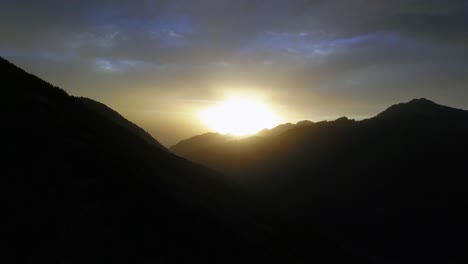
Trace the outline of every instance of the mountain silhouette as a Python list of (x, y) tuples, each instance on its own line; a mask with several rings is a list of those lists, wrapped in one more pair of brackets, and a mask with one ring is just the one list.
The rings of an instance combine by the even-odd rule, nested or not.
[(260, 136), (271, 136), (278, 135), (294, 127), (295, 127), (295, 125), (290, 123), (285, 123), (287, 124), (282, 124), (275, 127), (271, 129), (264, 129), (255, 134), (257, 135)]
[(205, 163), (200, 160), (200, 158), (205, 151), (214, 151), (218, 148), (222, 149), (225, 144), (236, 144), (235, 142), (241, 140), (245, 140), (245, 138), (272, 136), (277, 136), (287, 131), (296, 127), (309, 126), (315, 123), (307, 120), (298, 122), (297, 124), (288, 123), (279, 125), (271, 129), (264, 129), (251, 136), (239, 137), (229, 134), (222, 135), (222, 134), (212, 132), (199, 135), (183, 140), (170, 147), (170, 151), (181, 157), (193, 160), (199, 163)]
[(229, 135), (224, 135), (217, 133), (206, 133), (201, 135), (195, 136), (188, 139), (182, 141), (171, 147), (171, 151), (183, 157), (186, 156), (192, 156), (193, 154), (195, 157), (197, 152), (206, 148), (214, 147), (214, 146), (225, 143), (231, 140), (235, 140), (236, 137)]
[(0, 70), (4, 87), (2, 109), (4, 126), (2, 130), (4, 154), (0, 189), (3, 210), (2, 239), (7, 242), (1, 257), (3, 263), (199, 263), (467, 263), (468, 219), (466, 211), (468, 203), (467, 186), (468, 112), (436, 104), (424, 98), (393, 106), (373, 118), (357, 121), (343, 117), (334, 121), (313, 123), (305, 121), (294, 125), (281, 126), (280, 133), (238, 139), (216, 134), (208, 134), (193, 138), (178, 145), (190, 161), (173, 155), (145, 132), (108, 107), (90, 99), (76, 98), (0, 58)]
[(409, 102), (392, 106), (375, 117), (360, 121), (356, 121), (345, 118), (314, 123), (304, 127), (297, 126), (276, 136), (264, 137), (252, 137), (201, 149), (196, 155), (184, 157), (224, 173), (244, 185), (245, 189), (254, 196), (259, 208), (272, 208), (283, 220), (280, 226), (296, 234), (297, 249), (302, 247), (309, 235), (319, 232), (355, 254), (369, 257), (374, 263), (463, 263), (467, 261), (468, 216), (467, 211), (468, 163), (466, 159), (468, 146), (468, 111), (443, 106), (425, 99), (416, 99)]
[(105, 105), (101, 103), (85, 97), (78, 98), (83, 102), (85, 106), (100, 115), (101, 115), (107, 119), (111, 120), (117, 124), (132, 132), (144, 140), (148, 143), (153, 145), (161, 149), (168, 150), (163, 146), (156, 140), (147, 132), (133, 123), (126, 119), (118, 113)]
[(65, 92), (16, 67), (4, 59), (0, 59), (0, 69), (4, 90), (2, 109), (4, 114), (3, 149), (6, 154), (3, 159), (1, 190), (4, 223), (1, 228), (2, 240), (7, 242), (2, 257), (4, 263), (159, 263), (216, 262), (220, 259), (235, 263), (244, 258), (269, 258), (263, 241), (254, 231), (250, 232), (252, 226), (238, 210), (241, 203), (230, 186), (222, 182), (222, 177), (207, 169), (172, 155), (146, 133), (104, 105), (87, 99), (68, 96)]
[(300, 263), (315, 261), (322, 263), (365, 263), (368, 259), (344, 248), (337, 242), (318, 232), (310, 236), (304, 250), (296, 249), (296, 234), (280, 227), (282, 219), (276, 212), (257, 206), (256, 197), (245, 192), (243, 188), (223, 175), (172, 154), (144, 131), (108, 107), (90, 99), (69, 96), (65, 91), (52, 85), (0, 58), (0, 70), (4, 87), (2, 110), (4, 114), (3, 149), (6, 155), (3, 160), (0, 192), (2, 196), (3, 220), (1, 231), (3, 241), (7, 242), (1, 260), (5, 263), (215, 263), (265, 262)]

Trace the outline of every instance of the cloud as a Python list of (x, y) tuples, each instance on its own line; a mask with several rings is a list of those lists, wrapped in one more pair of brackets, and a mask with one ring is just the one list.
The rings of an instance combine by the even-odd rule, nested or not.
[[(466, 105), (466, 73), (468, 69), (468, 2), (463, 0), (442, 1), (436, 0), (399, 0), (387, 1), (365, 0), (273, 0), (269, 1), (239, 0), (208, 0), (188, 1), (178, 0), (140, 1), (116, 0), (112, 1), (4, 0), (0, 12), (0, 54), (77, 94), (94, 97), (112, 105), (116, 97), (128, 98), (131, 93), (156, 93), (159, 101), (146, 105), (156, 109), (163, 101), (181, 97), (196, 100), (214, 100), (221, 86), (252, 87), (274, 95), (276, 101), (299, 111), (305, 116), (312, 112), (348, 112), (351, 106), (386, 104), (397, 99), (428, 96), (446, 103), (461, 106)], [(326, 99), (327, 104), (319, 102)]]

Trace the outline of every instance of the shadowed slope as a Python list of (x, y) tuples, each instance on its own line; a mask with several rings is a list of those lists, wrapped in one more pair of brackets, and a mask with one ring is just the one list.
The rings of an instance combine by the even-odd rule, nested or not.
[(117, 124), (125, 128), (146, 141), (147, 142), (163, 150), (168, 150), (157, 141), (147, 132), (125, 118), (115, 111), (105, 105), (101, 103), (88, 98), (80, 97), (79, 99), (83, 102), (85, 106), (106, 118), (106, 119), (114, 121)]
[(272, 222), (269, 208), (258, 209), (255, 200), (219, 174), (171, 154), (135, 126), (104, 105), (84, 99), (69, 96), (62, 90), (29, 74), (0, 58), (0, 67), (6, 95), (1, 108), (4, 114), (3, 149), (6, 154), (0, 186), (4, 221), (0, 231), (7, 244), (4, 262), (29, 263), (210, 263), (274, 262), (289, 263), (316, 261), (323, 263), (363, 262), (361, 258), (318, 233), (308, 238), (306, 252), (296, 250), (295, 237)]
[(417, 99), (406, 103), (395, 105), (375, 117), (359, 122), (342, 118), (332, 122), (319, 122), (306, 127), (293, 128), (277, 136), (267, 137), (254, 137), (206, 149), (190, 159), (228, 174), (244, 184), (263, 204), (263, 208), (270, 207), (285, 220), (279, 225), (297, 235), (297, 247), (301, 248), (309, 235), (318, 232), (335, 241), (357, 254), (385, 263), (465, 263), (467, 259), (466, 250), (468, 238), (468, 196), (466, 192), (468, 185), (468, 111), (442, 106), (425, 99)]
[(236, 139), (236, 136), (226, 135), (222, 135), (218, 133), (206, 133), (201, 135), (195, 136), (188, 139), (182, 141), (171, 147), (171, 151), (178, 154), (180, 157), (196, 155), (197, 152), (202, 151), (206, 148), (214, 147), (218, 145), (223, 144), (229, 141)]
[(242, 202), (227, 184), (223, 182), (220, 175), (172, 155), (153, 140), (142, 134), (141, 130), (104, 106), (90, 101), (68, 96), (65, 92), (25, 72), (0, 58), (0, 70), (6, 95), (1, 109), (4, 114), (3, 149), (5, 154), (1, 184), (3, 215), (6, 222), (1, 229), (2, 239), (8, 242), (7, 251), (12, 262), (23, 263), (140, 263), (144, 262), (183, 263), (191, 261), (217, 262), (221, 259), (236, 262), (247, 257), (260, 258), (267, 257), (262, 240), (256, 234), (248, 220), (238, 213)]
[(290, 130), (297, 127), (305, 127), (314, 124), (313, 122), (306, 120), (294, 124), (288, 123), (279, 125), (271, 129), (264, 129), (253, 135), (244, 137), (238, 137), (228, 134), (224, 135), (217, 133), (207, 133), (199, 135), (183, 140), (176, 144), (170, 147), (170, 151), (177, 155), (202, 164), (208, 164), (208, 166), (213, 167), (213, 165), (209, 160), (205, 163), (203, 160), (206, 153), (216, 153), (218, 149), (222, 151), (226, 145), (236, 145), (240, 142), (255, 142), (255, 140), (261, 141), (260, 137), (264, 137), (277, 136)]

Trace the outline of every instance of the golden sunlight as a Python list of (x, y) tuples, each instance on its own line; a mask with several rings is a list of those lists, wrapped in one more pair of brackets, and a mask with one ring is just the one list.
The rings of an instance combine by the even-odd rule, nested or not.
[(215, 106), (200, 113), (200, 118), (208, 127), (216, 132), (223, 134), (232, 134), (238, 136), (243, 136), (253, 134), (265, 128), (272, 128), (280, 124), (281, 120), (267, 105), (259, 101), (241, 98), (233, 98), (220, 102)]

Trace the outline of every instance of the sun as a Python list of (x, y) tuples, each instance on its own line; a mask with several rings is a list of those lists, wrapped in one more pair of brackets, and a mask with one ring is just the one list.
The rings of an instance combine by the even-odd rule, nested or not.
[(216, 132), (223, 134), (232, 134), (238, 136), (243, 136), (257, 133), (259, 131), (265, 128), (271, 128), (278, 125), (281, 120), (267, 105), (261, 102), (250, 99), (240, 98), (230, 98), (230, 99), (220, 102), (215, 106), (200, 113), (200, 118), (208, 127)]

